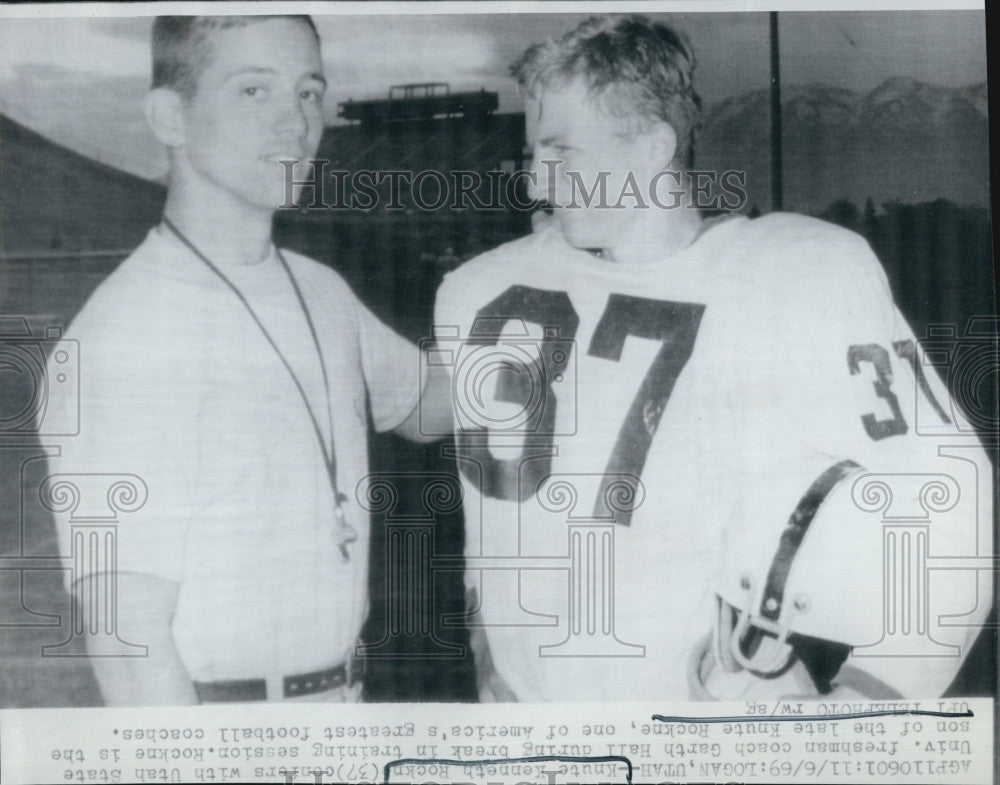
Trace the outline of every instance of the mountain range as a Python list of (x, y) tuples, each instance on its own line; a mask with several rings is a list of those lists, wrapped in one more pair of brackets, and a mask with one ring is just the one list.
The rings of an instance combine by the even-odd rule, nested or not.
[[(987, 83), (961, 88), (938, 87), (903, 77), (894, 77), (865, 94), (821, 84), (782, 86), (782, 147), (785, 208), (808, 212), (822, 209), (835, 200), (848, 200), (861, 207), (869, 197), (876, 206), (889, 201), (913, 203), (943, 198), (962, 205), (988, 206), (989, 198)], [(750, 203), (767, 212), (770, 205), (770, 91), (765, 89), (734, 97), (707, 108), (696, 146), (697, 167), (708, 170), (745, 170)]]

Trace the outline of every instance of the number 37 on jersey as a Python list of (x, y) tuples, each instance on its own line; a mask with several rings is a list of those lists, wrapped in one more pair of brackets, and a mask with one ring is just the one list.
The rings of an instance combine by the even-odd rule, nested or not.
[[(459, 354), (449, 354), (453, 375), (460, 469), (487, 497), (512, 501), (526, 501), (552, 471), (553, 457), (574, 449), (592, 450), (598, 442), (608, 454), (587, 456), (595, 470), (603, 467), (603, 480), (592, 506), (595, 517), (608, 517), (605, 491), (610, 483), (625, 481), (635, 486), (642, 475), (653, 439), (680, 375), (691, 360), (706, 308), (702, 303), (668, 301), (618, 293), (609, 294), (585, 347), (576, 343), (580, 319), (567, 292), (512, 285), (478, 311)], [(913, 340), (891, 342), (890, 346), (868, 343), (847, 347), (844, 375), (871, 377), (872, 410), (859, 414), (859, 426), (874, 441), (905, 433), (909, 429), (893, 386), (891, 354), (909, 366), (929, 402), (945, 423), (948, 415), (930, 389), (917, 360)], [(607, 414), (613, 414), (615, 434), (601, 439), (559, 439), (578, 433), (578, 397), (588, 395), (588, 386), (604, 386), (609, 379), (615, 383), (615, 399), (606, 401)], [(622, 354), (629, 338), (652, 342), (655, 352), (646, 352), (642, 367), (626, 367)], [(604, 379), (576, 375), (578, 356), (606, 360), (608, 365), (588, 363), (589, 374), (607, 374)], [(632, 512), (627, 507), (611, 512), (619, 524), (629, 525)]]

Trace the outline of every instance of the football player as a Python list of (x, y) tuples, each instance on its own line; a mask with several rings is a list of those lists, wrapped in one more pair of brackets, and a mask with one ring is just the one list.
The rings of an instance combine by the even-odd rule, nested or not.
[[(511, 68), (524, 96), (535, 195), (552, 213), (532, 234), (471, 260), (444, 279), (435, 309), (438, 333), (456, 338), (450, 362), (455, 397), (456, 455), (465, 486), (467, 584), (482, 699), (537, 701), (723, 698), (787, 693), (932, 696), (946, 690), (988, 609), (989, 586), (977, 570), (937, 572), (902, 620), (889, 613), (895, 574), (882, 568), (893, 542), (884, 520), (927, 520), (931, 555), (988, 553), (992, 474), (977, 441), (953, 456), (943, 447), (961, 415), (934, 371), (921, 367), (914, 336), (895, 305), (879, 262), (860, 235), (793, 213), (705, 220), (693, 204), (690, 171), (700, 103), (691, 83), (695, 60), (687, 38), (664, 24), (630, 16), (589, 19), (562, 38), (530, 47)], [(922, 489), (943, 476), (954, 503), (933, 506)], [(896, 497), (881, 515), (871, 502), (878, 476)], [(928, 530), (913, 530), (912, 544), (927, 556)], [(913, 645), (898, 647), (901, 623)], [(915, 413), (932, 426), (917, 433)]]

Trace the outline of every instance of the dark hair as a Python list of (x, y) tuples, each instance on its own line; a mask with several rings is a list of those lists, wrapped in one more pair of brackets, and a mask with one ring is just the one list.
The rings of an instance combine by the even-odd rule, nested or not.
[(273, 19), (290, 19), (299, 20), (307, 24), (319, 44), (319, 36), (313, 21), (309, 15), (259, 15), (255, 16), (157, 16), (152, 27), (152, 88), (164, 87), (172, 89), (189, 99), (195, 94), (199, 77), (210, 61), (212, 52), (208, 38), (211, 31), (246, 27), (252, 24)]
[(693, 160), (693, 138), (699, 124), (701, 102), (693, 87), (694, 54), (686, 35), (668, 26), (640, 15), (590, 17), (557, 41), (552, 39), (531, 46), (509, 68), (525, 95), (535, 98), (551, 84), (583, 78), (591, 94), (606, 110), (624, 121), (623, 136), (632, 133), (653, 121), (664, 121), (673, 128), (677, 137), (676, 160), (690, 167)]

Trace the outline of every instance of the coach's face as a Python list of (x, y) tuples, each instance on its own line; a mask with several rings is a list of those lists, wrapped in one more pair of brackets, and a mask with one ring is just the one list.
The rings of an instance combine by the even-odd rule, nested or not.
[(604, 101), (591, 95), (580, 79), (567, 83), (557, 83), (546, 88), (537, 99), (528, 99), (526, 106), (526, 127), (528, 143), (533, 149), (533, 170), (536, 181), (532, 196), (552, 204), (554, 218), (565, 238), (572, 246), (583, 249), (605, 249), (632, 243), (657, 210), (649, 197), (650, 185), (673, 158), (676, 140), (671, 128), (663, 123), (652, 129), (645, 129), (637, 122), (632, 123), (610, 112)]
[(183, 142), (178, 150), (184, 172), (212, 190), (220, 198), (231, 198), (246, 206), (272, 211), (285, 201), (285, 168), (279, 161), (296, 160), (295, 179), (304, 179), (309, 167), (304, 162), (314, 157), (324, 127), (321, 108), (325, 85), (318, 43), (311, 29), (302, 20), (278, 19), (252, 23), (245, 27), (213, 31), (209, 35), (212, 56), (199, 77), (195, 94), (183, 107)]

